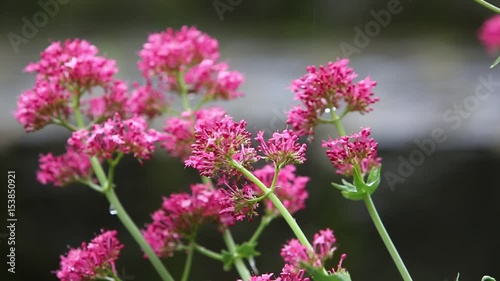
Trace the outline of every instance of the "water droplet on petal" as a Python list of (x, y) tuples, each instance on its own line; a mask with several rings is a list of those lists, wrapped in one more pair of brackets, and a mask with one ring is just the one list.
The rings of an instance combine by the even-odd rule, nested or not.
[(331, 109), (329, 108), (327, 108), (323, 111), (326, 113), (330, 113)]

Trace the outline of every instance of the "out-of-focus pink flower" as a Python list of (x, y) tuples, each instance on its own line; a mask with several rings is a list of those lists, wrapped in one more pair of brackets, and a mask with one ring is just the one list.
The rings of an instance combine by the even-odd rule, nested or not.
[(148, 128), (147, 122), (141, 117), (134, 117), (123, 121), (117, 113), (114, 118), (111, 118), (102, 124), (95, 124), (91, 131), (87, 130), (79, 130), (73, 133), (67, 143), (74, 149), (86, 153), (91, 156), (96, 156), (99, 158), (112, 159), (114, 153), (132, 154), (140, 160), (145, 159), (149, 159), (155, 149), (155, 143), (162, 138), (162, 134), (153, 129)]
[(324, 141), (322, 146), (328, 148), (326, 153), (332, 164), (337, 169), (337, 173), (346, 176), (351, 176), (353, 172), (353, 165), (359, 166), (362, 174), (369, 172), (372, 168), (380, 166), (381, 158), (377, 157), (377, 150), (378, 144), (374, 139), (370, 137), (370, 128), (363, 128), (360, 133), (355, 133), (349, 136), (344, 136), (334, 140)]
[(43, 81), (37, 81), (33, 89), (34, 90), (28, 90), (19, 96), (15, 116), (19, 123), (23, 125), (25, 130), (29, 132), (35, 131), (40, 129), (51, 123), (53, 118), (60, 119), (67, 119), (71, 110), (69, 106), (69, 93), (64, 88), (57, 84), (41, 80)]
[[(304, 278), (305, 270), (301, 270), (297, 272), (294, 272), (292, 266), (288, 264), (285, 264), (280, 275), (280, 276), (275, 279), (271, 279), (273, 275), (274, 274), (264, 274), (257, 276), (253, 276), (248, 280), (253, 281), (309, 281), (312, 279), (305, 277)], [(242, 281), (240, 278), (238, 281)]]
[(247, 168), (250, 168), (250, 164), (258, 160), (255, 149), (251, 147), (251, 134), (245, 128), (247, 123), (243, 120), (238, 123), (234, 122), (231, 117), (226, 115), (223, 119), (215, 123), (211, 128), (201, 125), (195, 127), (195, 142), (192, 146), (193, 151), (191, 156), (185, 162), (186, 166), (198, 169), (201, 176), (214, 177), (217, 173), (220, 176), (235, 176), (239, 175), (231, 162), (234, 161)]
[(363, 114), (371, 111), (370, 105), (378, 101), (379, 98), (373, 96), (372, 88), (377, 84), (368, 77), (357, 83), (352, 82), (357, 76), (352, 68), (348, 67), (349, 59), (341, 59), (334, 62), (329, 62), (326, 67), (322, 65), (318, 67), (310, 66), (305, 69), (309, 72), (302, 77), (292, 82), (291, 88), (295, 93), (295, 99), (301, 102), (303, 106), (297, 106), (288, 112), (288, 116), (287, 123), (290, 124), (299, 136), (307, 134), (312, 135), (315, 126), (320, 122), (319, 118), (329, 110), (335, 110), (340, 107), (340, 102), (343, 101), (348, 111), (357, 111)]
[(281, 133), (275, 132), (270, 139), (266, 143), (263, 136), (265, 132), (259, 131), (255, 139), (260, 142), (258, 150), (263, 153), (265, 158), (273, 161), (276, 167), (282, 167), (289, 164), (301, 164), (306, 160), (305, 155), (307, 144), (298, 144), (298, 137), (292, 130), (285, 130)]
[(237, 90), (244, 81), (243, 75), (236, 71), (229, 71), (229, 66), (225, 63), (215, 64), (214, 60), (206, 59), (199, 64), (194, 66), (186, 73), (185, 78), (187, 84), (190, 92), (199, 93), (203, 95), (204, 99), (211, 100), (221, 99), (226, 100), (237, 98), (244, 94)]
[(85, 40), (76, 39), (72, 40), (68, 40), (63, 43), (59, 42), (54, 42), (41, 53), (41, 58), (38, 62), (29, 64), (24, 70), (31, 73), (37, 72), (37, 80), (54, 79), (61, 85), (65, 85), (76, 89), (85, 90), (98, 85), (105, 86), (114, 80), (113, 77), (118, 70), (115, 61), (97, 55), (99, 49)]
[[(336, 239), (331, 229), (325, 229), (314, 235), (313, 245), (313, 252), (310, 251), (296, 239), (292, 239), (282, 247), (281, 255), (285, 262), (291, 266), (287, 269), (291, 272), (299, 272), (305, 265), (317, 268), (323, 268), (326, 260), (331, 258), (336, 248), (334, 245), (336, 243)], [(346, 257), (342, 254), (341, 261)]]
[(104, 279), (116, 275), (115, 263), (118, 258), (120, 251), (123, 247), (116, 237), (117, 233), (116, 231), (102, 231), (101, 234), (96, 237), (89, 243), (82, 243), (81, 247), (76, 249), (70, 249), (66, 256), (61, 256), (60, 269), (56, 272), (56, 276), (62, 281), (78, 281), (93, 280), (96, 278)]
[(478, 31), (478, 38), (488, 51), (492, 54), (500, 49), (500, 15), (495, 15), (485, 21)]
[(203, 108), (197, 111), (188, 111), (182, 112), (180, 116), (167, 118), (163, 130), (165, 132), (165, 136), (162, 141), (162, 147), (164, 147), (171, 156), (180, 158), (184, 162), (191, 154), (192, 150), (191, 146), (195, 143), (194, 130), (195, 126), (201, 126), (208, 129), (212, 127), (214, 124), (222, 119), (226, 113), (224, 110), (218, 107), (213, 107), (209, 108)]
[(53, 183), (56, 186), (63, 186), (73, 182), (79, 179), (86, 179), (91, 175), (92, 169), (89, 157), (83, 153), (72, 150), (70, 147), (67, 152), (59, 156), (54, 156), (52, 153), (41, 155), (39, 160), (40, 164), (39, 170), (37, 172), (37, 179), (40, 183), (45, 184)]
[(129, 111), (133, 114), (146, 116), (147, 118), (152, 119), (155, 117), (159, 116), (163, 113), (167, 106), (166, 96), (161, 92), (155, 89), (150, 85), (143, 86), (135, 85), (135, 88), (131, 95), (130, 99), (128, 100), (127, 107)]
[(220, 190), (211, 188), (211, 186), (203, 184), (195, 184), (191, 186), (191, 194), (185, 193), (175, 193), (163, 199), (162, 208), (152, 215), (153, 222), (147, 226), (143, 233), (146, 240), (152, 247), (156, 254), (160, 256), (172, 256), (174, 251), (177, 250), (182, 243), (183, 238), (189, 239), (203, 224), (216, 223), (222, 228), (228, 227), (235, 223), (232, 215), (227, 213), (221, 214), (223, 206), (220, 201), (225, 197)]
[(219, 56), (218, 49), (218, 41), (205, 34), (194, 27), (183, 26), (180, 30), (175, 30), (169, 27), (166, 31), (149, 35), (148, 40), (143, 46), (143, 49), (139, 52), (140, 60), (137, 65), (147, 79), (159, 74), (162, 75), (169, 74), (173, 72), (184, 71), (189, 67), (199, 63), (205, 59), (217, 60)]
[[(292, 214), (300, 210), (305, 208), (305, 201), (308, 197), (308, 193), (305, 187), (311, 178), (304, 176), (296, 176), (295, 173), (296, 167), (292, 165), (289, 165), (282, 168), (278, 176), (275, 186), (274, 192), (283, 204), (288, 210)], [(275, 168), (271, 165), (267, 165), (262, 168), (254, 171), (253, 174), (268, 187), (270, 187), (275, 173)], [(264, 202), (267, 212), (272, 212), (278, 214), (280, 213), (275, 207), (271, 200), (265, 198)], [(263, 191), (252, 183), (251, 185), (256, 194), (260, 196), (264, 195)]]
[(82, 109), (91, 120), (102, 119), (107, 119), (112, 117), (118, 113), (121, 117), (126, 117), (131, 114), (127, 109), (127, 104), (128, 100), (127, 91), (128, 87), (123, 81), (119, 80), (115, 80), (111, 85), (104, 87), (104, 92), (102, 96), (90, 98), (81, 101), (82, 105)]

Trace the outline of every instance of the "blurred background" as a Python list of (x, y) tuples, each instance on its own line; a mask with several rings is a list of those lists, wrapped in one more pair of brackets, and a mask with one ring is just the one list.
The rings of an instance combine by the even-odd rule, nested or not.
[[(494, 14), (473, 1), (386, 0), (330, 1), (253, 1), (245, 0), (175, 1), (157, 0), (135, 1), (60, 0), (48, 2), (57, 3), (47, 21), (41, 18), (36, 32), (23, 36), (23, 25), (44, 8), (36, 1), (6, 0), (0, 12), (0, 98), (0, 164), (2, 171), (15, 170), (17, 175), (16, 274), (6, 273), (5, 207), (0, 213), (1, 280), (57, 280), (52, 272), (59, 268), (59, 255), (93, 237), (102, 228), (119, 230), (119, 238), (126, 246), (117, 265), (124, 280), (158, 280), (155, 272), (116, 217), (111, 215), (104, 197), (83, 186), (74, 185), (59, 189), (37, 183), (35, 177), (39, 153), (61, 153), (69, 133), (53, 126), (27, 135), (12, 116), (18, 95), (33, 85), (34, 77), (21, 71), (29, 62), (38, 61), (40, 52), (52, 41), (78, 37), (88, 40), (100, 49), (100, 53), (117, 60), (120, 70), (118, 77), (130, 82), (143, 80), (136, 66), (137, 54), (149, 34), (184, 25), (194, 25), (218, 40), (222, 59), (228, 61), (232, 69), (242, 72), (246, 79), (242, 89), (246, 97), (220, 104), (237, 120), (247, 119), (250, 131), (264, 130), (269, 133), (285, 127), (286, 113), (293, 104), (290, 82), (304, 74), (306, 66), (323, 64), (348, 55), (351, 65), (362, 79), (369, 75), (379, 83), (374, 92), (381, 98), (372, 112), (364, 116), (353, 114), (346, 116), (344, 124), (349, 132), (359, 131), (359, 127), (372, 126), (373, 137), (378, 140), (384, 167), (382, 183), (373, 198), (390, 233), (414, 280), (438, 281), (453, 280), (459, 271), (463, 281), (479, 281), (485, 273), (500, 279), (500, 241), (497, 229), (500, 224), (500, 187), (498, 173), (500, 169), (500, 68), (488, 69), (495, 57), (488, 55), (477, 39), (477, 30), (485, 19)], [(331, 128), (320, 127), (308, 150), (308, 163), (298, 167), (299, 174), (310, 175), (308, 208), (296, 214), (296, 219), (310, 238), (319, 228), (333, 228), (339, 242), (339, 251), (348, 255), (345, 265), (354, 280), (401, 280), (370, 219), (363, 203), (344, 200), (328, 183), (339, 180), (320, 146), (322, 140), (334, 135)], [(117, 193), (139, 227), (150, 222), (149, 214), (160, 207), (162, 195), (187, 190), (190, 183), (199, 181), (197, 173), (160, 150), (153, 159), (142, 166), (133, 159), (125, 159), (117, 171)], [(266, 254), (256, 259), (261, 272), (279, 272), (282, 266), (279, 249), (293, 235), (284, 221), (278, 220), (266, 229), (258, 248)], [(222, 272), (222, 265), (197, 254), (191, 280), (237, 280), (236, 272)], [(217, 251), (223, 248), (223, 242), (216, 230), (209, 227), (203, 230), (199, 243)], [(241, 223), (234, 227), (236, 243), (248, 239), (257, 225), (258, 220), (252, 223)], [(164, 262), (175, 277), (180, 278), (184, 256), (180, 253)], [(23, 37), (22, 43), (11, 43), (12, 33)], [(390, 18), (380, 18), (381, 10), (390, 11)], [(156, 126), (161, 128), (163, 120), (157, 120)]]

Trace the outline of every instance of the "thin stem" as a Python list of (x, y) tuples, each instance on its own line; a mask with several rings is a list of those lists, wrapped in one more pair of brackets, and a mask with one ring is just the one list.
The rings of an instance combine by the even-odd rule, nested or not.
[(262, 218), (258, 227), (252, 236), (249, 240), (248, 243), (252, 244), (253, 243), (257, 242), (258, 238), (259, 238), (263, 231), (270, 223), (274, 218), (274, 216), (270, 215), (264, 215)]
[(61, 118), (51, 118), (52, 123), (64, 127), (73, 132), (77, 130), (77, 128), (76, 127), (65, 120)]
[(404, 281), (412, 281), (412, 279), (400, 256), (383, 224), (382, 220), (379, 216), (371, 197), (368, 193), (365, 193), (364, 198), (365, 203), (367, 207), (369, 213), (378, 231), (380, 236), (389, 252), (401, 275)]
[[(333, 122), (340, 136), (345, 136), (346, 134), (346, 133), (341, 122), (341, 118), (340, 118), (336, 115), (335, 111), (336, 110), (330, 109), (330, 114)], [(342, 117), (345, 116), (346, 112), (345, 111), (342, 115)]]
[(79, 109), (80, 103), (80, 95), (81, 97), (80, 90), (78, 89), (73, 93), (72, 94), (72, 107), (73, 107), (76, 124), (78, 128), (83, 128), (85, 127), (83, 117), (80, 111), (80, 107)]
[(485, 7), (493, 11), (493, 12), (500, 13), (500, 8), (497, 7), (483, 0), (475, 0), (476, 2)]
[(183, 106), (185, 110), (191, 110), (191, 109), (188, 96), (187, 89), (184, 79), (184, 75), (180, 70), (177, 75), (177, 84), (179, 88), (182, 100)]
[(183, 274), (181, 280), (182, 281), (188, 281), (191, 270), (192, 262), (194, 254), (195, 240), (194, 236), (190, 241), (189, 245), (187, 249), (187, 257), (185, 263)]
[(148, 257), (153, 266), (161, 277), (163, 281), (174, 281), (173, 277), (170, 274), (166, 269), (161, 261), (158, 257), (154, 252), (150, 245), (146, 242), (140, 231), (129, 216), (116, 195), (114, 188), (110, 188), (104, 192), (106, 196), (112, 207), (116, 210), (116, 214), (122, 223), (134, 239), (137, 242)]
[(235, 257), (234, 262), (236, 269), (238, 272), (243, 281), (247, 281), (249, 280), (251, 276), (250, 271), (249, 271), (241, 258), (236, 257), (237, 253), (236, 252), (236, 245), (230, 232), (226, 229), (223, 234), (223, 237), (225, 242), (228, 249), (233, 255)]
[(204, 255), (215, 260), (223, 261), (223, 257), (222, 255), (218, 253), (208, 249), (196, 243), (193, 243), (194, 247), (195, 250)]
[(84, 179), (86, 180), (80, 179), (78, 181), (83, 184), (87, 185), (88, 186), (94, 190), (100, 193), (102, 193), (104, 190), (101, 186), (94, 183), (89, 179)]
[(265, 193), (269, 193), (268, 197), (273, 203), (290, 227), (293, 232), (302, 245), (306, 246), (310, 251), (313, 251), (313, 247), (309, 242), (302, 230), (288, 210), (274, 193), (270, 192), (270, 189), (257, 178), (249, 171), (237, 162), (232, 159), (232, 164), (235, 168), (256, 185)]

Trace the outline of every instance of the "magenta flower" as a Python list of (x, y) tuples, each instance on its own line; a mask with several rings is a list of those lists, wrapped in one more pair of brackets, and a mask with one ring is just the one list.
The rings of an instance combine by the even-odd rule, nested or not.
[(200, 93), (208, 100), (214, 100), (219, 99), (228, 100), (240, 97), (244, 94), (237, 90), (244, 81), (243, 75), (236, 71), (229, 71), (226, 63), (215, 64), (214, 60), (206, 59), (199, 64), (194, 66), (186, 73), (185, 78), (186, 82), (189, 87), (189, 92)]
[(231, 117), (226, 115), (223, 119), (215, 123), (212, 127), (208, 128), (202, 125), (195, 127), (195, 142), (192, 146), (193, 151), (191, 156), (185, 162), (186, 167), (192, 167), (198, 169), (201, 176), (213, 177), (220, 172), (222, 176), (235, 176), (239, 174), (233, 166), (232, 160), (247, 168), (250, 168), (250, 164), (258, 160), (255, 149), (251, 147), (251, 134), (245, 128), (247, 123), (243, 120), (238, 123), (234, 122)]
[(161, 133), (153, 129), (148, 128), (147, 122), (142, 117), (134, 117), (123, 121), (117, 113), (114, 118), (109, 119), (102, 124), (94, 124), (92, 130), (81, 130), (74, 132), (67, 143), (74, 149), (99, 158), (112, 159), (114, 153), (132, 154), (140, 160), (145, 159), (149, 159), (155, 149), (155, 143), (161, 139)]
[[(280, 276), (275, 279), (271, 279), (273, 275), (274, 274), (263, 274), (259, 276), (253, 276), (248, 280), (251, 281), (309, 281), (312, 279), (304, 277), (305, 271), (306, 270), (301, 270), (298, 272), (293, 272), (291, 266), (287, 264), (285, 264), (280, 275)], [(242, 281), (240, 278), (238, 281)]]
[(167, 103), (165, 95), (159, 91), (158, 91), (149, 85), (144, 86), (140, 86), (136, 84), (135, 89), (132, 93), (130, 98), (128, 101), (127, 106), (130, 112), (135, 115), (141, 115), (145, 116), (149, 119), (153, 119), (153, 118), (161, 115), (167, 107)]
[(82, 110), (91, 120), (106, 119), (111, 118), (117, 114), (123, 117), (130, 115), (130, 113), (127, 109), (128, 98), (127, 93), (128, 88), (124, 81), (116, 80), (108, 86), (104, 87), (104, 92), (102, 96), (89, 98), (81, 101), (82, 106)]
[(357, 83), (352, 82), (357, 75), (352, 68), (348, 67), (349, 59), (342, 59), (335, 62), (330, 62), (325, 66), (310, 66), (306, 68), (308, 73), (299, 79), (293, 81), (291, 87), (295, 94), (295, 98), (301, 102), (303, 106), (297, 106), (288, 112), (288, 116), (287, 123), (291, 125), (298, 135), (312, 135), (314, 129), (320, 122), (320, 118), (327, 110), (335, 110), (340, 107), (341, 100), (344, 102), (347, 111), (357, 111), (363, 114), (371, 111), (370, 105), (378, 101), (379, 97), (373, 97), (372, 88), (377, 84), (368, 77)]
[(217, 40), (200, 31), (194, 27), (183, 26), (180, 30), (176, 31), (170, 28), (163, 32), (149, 35), (148, 42), (143, 45), (143, 49), (139, 53), (140, 59), (138, 66), (145, 78), (151, 78), (156, 75), (164, 75), (179, 71), (183, 71), (192, 66), (199, 63), (205, 59), (210, 59), (216, 61), (219, 57)]
[(285, 130), (281, 133), (273, 133), (273, 135), (266, 144), (263, 137), (264, 133), (263, 131), (259, 131), (257, 136), (255, 139), (260, 142), (258, 150), (264, 154), (266, 159), (273, 161), (276, 167), (282, 167), (289, 164), (301, 164), (306, 160), (305, 153), (307, 145), (298, 143), (298, 137), (292, 130)]
[(211, 188), (211, 186), (203, 184), (195, 184), (191, 186), (191, 194), (185, 193), (172, 194), (167, 198), (163, 198), (162, 208), (152, 215), (153, 222), (147, 226), (143, 233), (146, 240), (152, 247), (155, 252), (158, 256), (172, 256), (174, 251), (177, 250), (182, 243), (183, 238), (189, 239), (202, 225), (210, 223), (217, 223), (221, 229), (231, 226), (234, 222), (233, 216), (226, 213), (221, 215), (223, 205), (219, 202), (225, 197), (220, 190)]
[(92, 172), (91, 164), (88, 156), (83, 153), (75, 151), (69, 148), (67, 152), (59, 156), (55, 156), (51, 153), (45, 155), (41, 155), (39, 160), (40, 164), (39, 170), (37, 172), (37, 179), (40, 183), (45, 184), (53, 183), (56, 186), (63, 186), (81, 179), (88, 179)]
[(118, 258), (120, 251), (123, 247), (116, 237), (117, 233), (116, 231), (101, 231), (100, 235), (95, 237), (89, 244), (82, 243), (81, 247), (76, 249), (70, 249), (66, 256), (61, 256), (60, 269), (56, 272), (56, 276), (62, 281), (81, 281), (99, 279), (106, 279), (117, 274), (115, 266), (115, 263)]
[(59, 84), (76, 89), (84, 90), (98, 85), (105, 86), (114, 80), (113, 77), (117, 72), (116, 62), (97, 55), (98, 49), (87, 41), (78, 39), (68, 40), (63, 43), (59, 42), (54, 42), (41, 53), (41, 58), (38, 62), (29, 64), (24, 70), (31, 73), (37, 72), (37, 80), (55, 79)]
[[(305, 187), (311, 178), (304, 176), (296, 176), (295, 173), (296, 167), (292, 165), (288, 165), (281, 169), (276, 182), (274, 192), (283, 204), (288, 210), (292, 214), (300, 210), (305, 208), (305, 201), (308, 197), (308, 193)], [(275, 171), (275, 168), (271, 165), (267, 165), (262, 168), (254, 171), (253, 174), (268, 187), (271, 186)], [(279, 211), (275, 207), (271, 200), (266, 198), (264, 201), (266, 212), (271, 212), (279, 215)], [(253, 184), (252, 183), (252, 188), (257, 195), (260, 196), (265, 195), (260, 188)]]
[(221, 191), (224, 196), (221, 198), (220, 203), (223, 207), (220, 213), (222, 215), (226, 215), (235, 219), (236, 220), (241, 221), (247, 218), (251, 221), (253, 217), (258, 215), (256, 209), (258, 206), (258, 202), (254, 200), (255, 198), (252, 191), (254, 190), (248, 186), (243, 186), (242, 188), (238, 188), (235, 184), (232, 188), (229, 184), (227, 189), (221, 189)]
[(488, 52), (492, 54), (499, 50), (500, 46), (500, 15), (495, 15), (485, 21), (478, 31), (478, 37), (481, 42), (486, 48)]
[(53, 122), (53, 119), (67, 119), (71, 109), (68, 104), (70, 95), (60, 85), (48, 82), (49, 81), (37, 81), (33, 89), (34, 90), (28, 90), (18, 97), (17, 108), (15, 113), (15, 117), (27, 132), (32, 132), (40, 129)]
[(358, 166), (362, 174), (369, 172), (372, 168), (380, 166), (381, 158), (377, 157), (377, 150), (378, 144), (374, 139), (370, 137), (370, 128), (363, 128), (360, 133), (355, 133), (349, 136), (344, 136), (337, 139), (323, 142), (322, 146), (329, 148), (326, 153), (332, 164), (337, 169), (337, 173), (346, 176), (351, 176), (353, 172), (353, 166)]
[[(282, 247), (281, 255), (285, 262), (291, 266), (289, 269), (292, 272), (298, 272), (306, 266), (309, 266), (317, 268), (322, 268), (328, 259), (332, 258), (333, 254), (336, 249), (334, 245), (336, 243), (336, 239), (331, 229), (325, 229), (314, 235), (313, 244), (313, 252), (310, 251), (296, 239), (292, 239)], [(340, 268), (342, 262), (346, 255), (342, 255), (339, 267)]]
[(162, 141), (162, 147), (164, 147), (171, 156), (179, 158), (184, 161), (191, 155), (192, 151), (191, 146), (195, 143), (194, 130), (195, 126), (202, 126), (207, 129), (211, 128), (214, 124), (222, 119), (226, 113), (222, 108), (215, 107), (205, 109), (203, 108), (195, 112), (189, 111), (182, 112), (180, 116), (167, 118), (163, 130), (165, 132), (165, 136)]

